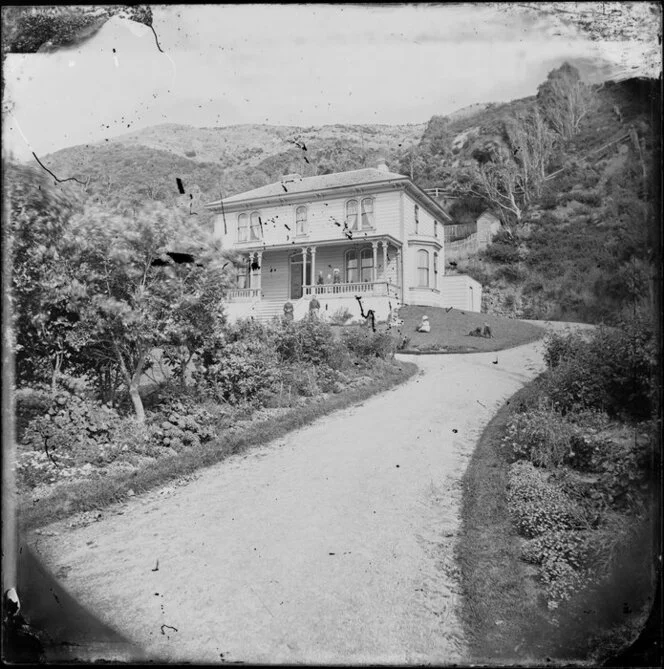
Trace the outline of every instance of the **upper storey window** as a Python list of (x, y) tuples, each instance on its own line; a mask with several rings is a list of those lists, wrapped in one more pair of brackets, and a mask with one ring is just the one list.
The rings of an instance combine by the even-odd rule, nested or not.
[(346, 224), (349, 230), (372, 229), (375, 227), (374, 216), (374, 203), (373, 198), (364, 198), (360, 200), (353, 199), (346, 202)]
[(252, 212), (250, 222), (250, 238), (252, 241), (261, 239), (261, 232), (260, 217), (259, 212)]
[(238, 242), (255, 241), (260, 240), (262, 236), (261, 232), (260, 215), (258, 211), (254, 211), (250, 216), (246, 213), (242, 213), (238, 215)]
[(238, 216), (238, 241), (242, 242), (247, 241), (248, 237), (248, 228), (249, 218), (246, 213), (243, 213)]
[(300, 206), (296, 208), (296, 235), (305, 235), (308, 233), (307, 224), (307, 208), (304, 206)]

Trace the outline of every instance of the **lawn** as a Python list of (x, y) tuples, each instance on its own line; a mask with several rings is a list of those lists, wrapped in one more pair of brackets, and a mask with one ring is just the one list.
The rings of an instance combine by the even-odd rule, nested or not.
[[(544, 335), (544, 330), (537, 325), (520, 320), (503, 318), (495, 315), (464, 311), (452, 308), (448, 311), (442, 308), (414, 306), (405, 306), (400, 309), (399, 316), (405, 323), (399, 328), (401, 335), (411, 339), (402, 352), (411, 353), (433, 352), (448, 353), (495, 351), (514, 347), (535, 341)], [(483, 328), (485, 323), (491, 328), (493, 338), (469, 336), (469, 333), (477, 328)], [(420, 333), (416, 331), (421, 321), (423, 315), (427, 315), (431, 326), (430, 333)]]

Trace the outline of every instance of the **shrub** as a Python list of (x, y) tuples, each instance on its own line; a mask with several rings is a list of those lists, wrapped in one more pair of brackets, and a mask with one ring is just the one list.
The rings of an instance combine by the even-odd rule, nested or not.
[(515, 527), (521, 535), (531, 538), (552, 530), (575, 529), (586, 526), (587, 522), (580, 506), (560, 488), (551, 482), (545, 473), (535, 468), (530, 462), (518, 461), (510, 466), (508, 477), (508, 508)]
[(518, 262), (520, 258), (519, 249), (512, 239), (506, 235), (503, 231), (500, 231), (489, 246), (479, 254), (482, 259), (491, 261), (500, 264), (506, 264)]
[(335, 341), (332, 330), (329, 325), (315, 319), (305, 319), (297, 322), (287, 322), (280, 328), (275, 331), (275, 348), (281, 360), (288, 363), (294, 362), (296, 363), (307, 362), (314, 365), (326, 364), (337, 369), (344, 365), (346, 358), (339, 342)]
[(573, 451), (574, 439), (582, 437), (580, 429), (565, 420), (564, 416), (553, 410), (544, 408), (540, 408), (531, 412), (515, 414), (507, 427), (503, 444), (510, 449), (515, 458), (528, 460), (537, 466), (541, 466), (549, 468), (556, 467), (569, 460)]
[(160, 446), (170, 447), (177, 451), (188, 446), (198, 446), (209, 441), (214, 437), (213, 422), (213, 416), (205, 409), (193, 401), (184, 398), (180, 399), (171, 399), (161, 405), (158, 412), (151, 413), (149, 421), (154, 428), (152, 435), (155, 442)]
[(345, 308), (340, 308), (333, 313), (330, 318), (330, 322), (335, 325), (344, 325), (348, 321), (353, 318), (353, 315), (348, 308), (344, 307)]
[(272, 389), (278, 378), (276, 367), (277, 359), (274, 351), (268, 348), (263, 342), (251, 339), (244, 341), (233, 341), (206, 352), (193, 375), (198, 389), (201, 394), (215, 400), (236, 404), (242, 401), (247, 401), (262, 391)]
[(633, 506), (642, 495), (650, 480), (650, 468), (653, 451), (654, 440), (648, 440), (647, 436), (636, 437), (626, 428), (621, 436), (613, 434), (610, 439), (602, 439), (593, 453), (593, 469), (601, 473), (595, 489), (591, 495), (596, 506), (600, 508), (608, 507), (620, 510), (625, 510)]
[(93, 462), (102, 463), (114, 458), (104, 447), (115, 442), (122, 431), (123, 420), (117, 412), (97, 401), (86, 399), (64, 390), (57, 393), (45, 414), (30, 421), (24, 432), (23, 444), (33, 450), (51, 453), (56, 461), (63, 460), (63, 464), (77, 464), (83, 462)]
[(545, 348), (544, 359), (546, 364), (549, 369), (554, 369), (563, 361), (572, 360), (577, 356), (584, 346), (584, 341), (578, 333), (571, 333), (563, 335), (556, 333), (547, 333), (545, 340)]
[(607, 329), (601, 328), (594, 332), (589, 341), (584, 341), (577, 335), (570, 335), (566, 337), (554, 336), (548, 340), (545, 358), (550, 370), (547, 381), (547, 392), (557, 407), (564, 413), (574, 409), (599, 409), (628, 420), (640, 420), (650, 417), (653, 405), (654, 391), (652, 376), (655, 361), (654, 340), (650, 324), (642, 318), (636, 318), (619, 328)]
[(520, 283), (526, 277), (527, 273), (517, 265), (506, 265), (499, 267), (495, 275), (499, 278), (501, 278), (510, 283)]
[(385, 331), (374, 332), (369, 328), (352, 328), (344, 331), (341, 338), (344, 345), (351, 353), (360, 358), (365, 359), (369, 359), (377, 357), (384, 359), (392, 359), (397, 349), (398, 339), (390, 333)]
[(547, 210), (554, 209), (557, 205), (558, 199), (557, 195), (554, 191), (550, 190), (545, 190), (539, 200), (539, 205), (542, 209)]
[(15, 394), (15, 415), (16, 437), (18, 442), (23, 441), (23, 435), (26, 428), (32, 420), (48, 413), (48, 410), (52, 403), (52, 399), (51, 395), (48, 391), (36, 389), (35, 390), (21, 389)]
[(588, 584), (591, 579), (591, 573), (589, 567), (591, 553), (588, 533), (566, 530), (554, 530), (543, 534), (529, 542), (522, 554), (524, 560), (540, 565), (540, 577), (545, 586), (545, 591), (548, 601), (549, 608), (555, 608), (559, 602), (567, 600), (580, 588)]

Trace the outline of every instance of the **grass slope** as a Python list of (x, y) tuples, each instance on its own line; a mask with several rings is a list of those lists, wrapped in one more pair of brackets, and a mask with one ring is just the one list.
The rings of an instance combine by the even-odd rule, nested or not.
[[(403, 352), (408, 353), (436, 352), (441, 353), (449, 353), (495, 351), (515, 347), (537, 340), (544, 335), (543, 329), (537, 325), (514, 319), (508, 319), (493, 315), (452, 309), (447, 311), (443, 308), (415, 306), (404, 306), (399, 311), (399, 317), (404, 320), (404, 325), (400, 328), (402, 335), (408, 337), (410, 341)], [(483, 327), (485, 323), (492, 329), (493, 338), (486, 338), (469, 336), (469, 332)], [(416, 332), (423, 315), (427, 315), (431, 326), (431, 332), (427, 333)]]

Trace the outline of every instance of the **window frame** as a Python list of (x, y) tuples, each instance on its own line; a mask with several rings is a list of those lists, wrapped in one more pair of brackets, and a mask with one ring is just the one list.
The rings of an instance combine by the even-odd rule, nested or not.
[[(355, 231), (359, 231), (360, 219), (360, 206), (359, 202), (357, 198), (352, 198), (346, 201), (344, 210), (345, 212), (344, 222), (348, 230)], [(348, 208), (351, 204), (355, 204), (355, 214), (349, 214)], [(355, 219), (354, 225), (349, 224), (349, 215), (354, 215)]]
[[(344, 255), (344, 273), (345, 283), (359, 283), (360, 269), (360, 260), (357, 249), (347, 249)], [(349, 271), (352, 269), (356, 272), (356, 279), (351, 281), (349, 277)], [(355, 266), (352, 268), (350, 267), (351, 253), (354, 257), (351, 259), (355, 262)]]
[[(300, 236), (300, 237), (308, 235), (308, 207), (305, 205), (295, 205), (295, 226), (296, 236)], [(304, 218), (302, 222), (298, 218), (298, 214), (301, 210), (304, 211)], [(300, 223), (303, 223), (302, 230), (300, 230)]]
[[(359, 265), (359, 283), (371, 283), (373, 280), (374, 263), (373, 265), (373, 248), (369, 247), (366, 247), (360, 250)], [(365, 270), (369, 270), (370, 274), (368, 279), (363, 278)], [(371, 263), (368, 265), (364, 265), (364, 262), (367, 258)]]
[[(364, 197), (360, 199), (359, 207), (360, 225), (360, 230), (371, 230), (375, 229), (375, 197)], [(371, 206), (370, 215), (370, 219), (368, 215), (369, 225), (365, 225), (365, 218), (364, 203), (369, 202)]]
[[(418, 249), (417, 254), (418, 285), (418, 288), (430, 288), (430, 266), (429, 251), (425, 249)], [(422, 271), (426, 271), (426, 283), (422, 283)], [(421, 259), (426, 258), (426, 265), (421, 265)]]
[[(237, 236), (238, 242), (245, 242), (249, 240), (249, 216), (247, 212), (242, 212), (238, 214)], [(242, 225), (242, 220), (246, 221), (244, 225)]]
[[(262, 238), (262, 227), (260, 221), (260, 212), (256, 210), (250, 213), (249, 220), (249, 241), (260, 241)], [(254, 225), (254, 216), (256, 216), (255, 223)], [(254, 236), (254, 231), (256, 231), (256, 236)]]

